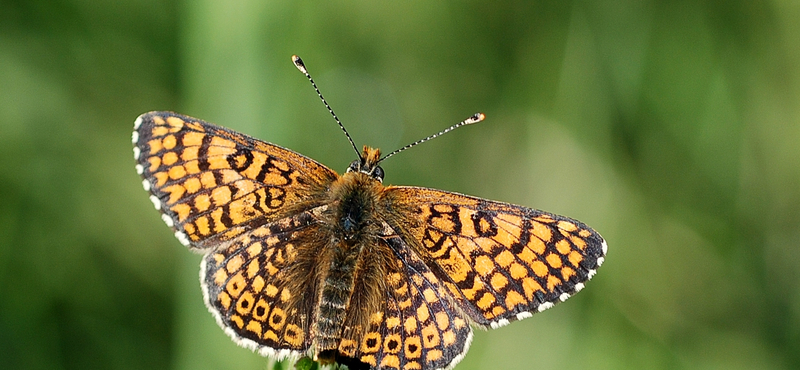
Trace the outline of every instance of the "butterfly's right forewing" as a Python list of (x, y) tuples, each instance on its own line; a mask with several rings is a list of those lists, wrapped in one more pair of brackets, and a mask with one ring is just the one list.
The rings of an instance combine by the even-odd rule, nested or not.
[(542, 311), (580, 291), (604, 261), (607, 243), (597, 232), (576, 220), (524, 207), (432, 189), (411, 187), (394, 187), (387, 190), (394, 198), (402, 200), (402, 204), (414, 210), (408, 217), (416, 219), (417, 223), (406, 223), (407, 238), (430, 268), (444, 282), (451, 294), (474, 323), (486, 327), (498, 327)]

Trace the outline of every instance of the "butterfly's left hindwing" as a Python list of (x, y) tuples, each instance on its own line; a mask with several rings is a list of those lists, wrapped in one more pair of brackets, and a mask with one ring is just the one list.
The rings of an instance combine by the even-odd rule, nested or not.
[(297, 357), (306, 352), (311, 344), (311, 321), (315, 292), (313, 283), (309, 283), (303, 274), (313, 270), (313, 266), (305, 266), (302, 257), (313, 254), (315, 234), (319, 231), (313, 210), (294, 215), (253, 229), (233, 239), (222, 248), (204, 255), (201, 270), (201, 282), (207, 306), (220, 325), (237, 343), (260, 353), (281, 359), (287, 357)]
[(544, 310), (580, 291), (602, 263), (606, 252), (606, 243), (599, 234), (579, 221), (533, 209), (433, 189), (410, 187), (391, 187), (386, 190), (399, 204), (414, 211), (403, 218), (414, 219), (419, 223), (407, 223), (399, 227), (405, 228), (405, 237), (426, 262), (433, 272), (439, 276), (454, 298), (474, 323), (483, 326), (497, 327)]

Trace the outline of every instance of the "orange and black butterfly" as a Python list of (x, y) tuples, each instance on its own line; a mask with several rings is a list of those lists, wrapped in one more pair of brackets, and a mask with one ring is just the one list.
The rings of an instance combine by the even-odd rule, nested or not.
[[(207, 306), (225, 332), (239, 345), (277, 359), (309, 355), (322, 361), (344, 363), (353, 368), (384, 369), (449, 369), (465, 356), (473, 335), (471, 326), (493, 329), (542, 311), (580, 291), (604, 261), (607, 245), (599, 234), (579, 221), (533, 209), (429, 188), (383, 185), (380, 150), (366, 147), (341, 176), (325, 166), (296, 152), (190, 117), (168, 112), (150, 112), (137, 117), (132, 138), (137, 170), (152, 201), (179, 241), (190, 249), (204, 253), (201, 268), (202, 291)], [(448, 129), (482, 120), (482, 113)], [(312, 81), (299, 58), (294, 57), (295, 65)]]

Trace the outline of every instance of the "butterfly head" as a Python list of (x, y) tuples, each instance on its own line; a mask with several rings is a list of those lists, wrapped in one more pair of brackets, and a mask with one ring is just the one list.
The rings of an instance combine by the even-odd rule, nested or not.
[(359, 160), (352, 161), (346, 172), (358, 172), (363, 173), (380, 182), (382, 182), (384, 175), (384, 171), (378, 164), (380, 161), (380, 149), (364, 146)]

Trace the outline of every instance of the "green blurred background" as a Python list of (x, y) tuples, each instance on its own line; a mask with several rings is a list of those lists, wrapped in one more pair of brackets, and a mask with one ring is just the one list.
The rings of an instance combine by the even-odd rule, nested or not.
[(491, 1), (425, 2), (330, 1), (321, 5), (305, 1), (142, 1), (0, 0), (0, 367), (11, 369), (266, 369), (267, 360), (233, 344), (205, 310), (197, 280), (199, 259), (176, 241), (151, 205), (134, 170), (130, 139), (134, 118), (149, 110), (172, 110), (214, 122), (299, 151), (341, 172), (355, 155), (304, 77), (291, 64), (290, 55), (300, 55), (357, 143), (392, 150), (482, 111), (488, 119), (408, 151), (385, 162), (386, 183), (430, 186), (539, 208), (581, 219), (605, 235), (610, 248), (606, 263), (584, 292), (553, 309), (502, 329), (477, 333), (470, 352), (457, 369), (800, 369), (800, 6), (798, 1)]

